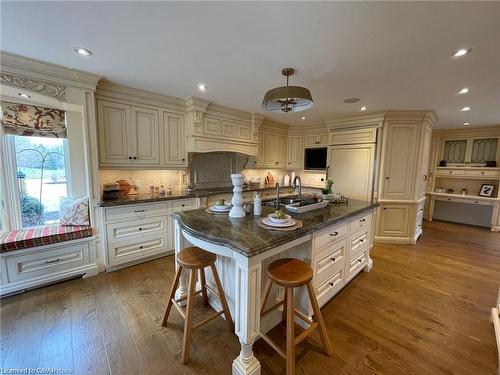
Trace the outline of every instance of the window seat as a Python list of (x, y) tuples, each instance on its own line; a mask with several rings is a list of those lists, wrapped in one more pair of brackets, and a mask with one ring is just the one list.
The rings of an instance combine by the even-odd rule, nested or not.
[(2, 234), (0, 238), (0, 253), (53, 244), (71, 240), (93, 236), (93, 231), (91, 226), (70, 226), (50, 225), (12, 231)]

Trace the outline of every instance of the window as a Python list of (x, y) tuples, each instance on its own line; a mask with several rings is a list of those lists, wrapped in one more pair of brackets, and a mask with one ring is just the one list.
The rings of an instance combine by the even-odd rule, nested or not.
[(16, 168), (17, 186), (19, 197), (19, 211), (21, 215), (21, 223), (23, 228), (39, 225), (53, 224), (58, 222), (60, 198), (68, 195), (65, 156), (65, 139), (27, 136), (8, 136), (13, 138)]

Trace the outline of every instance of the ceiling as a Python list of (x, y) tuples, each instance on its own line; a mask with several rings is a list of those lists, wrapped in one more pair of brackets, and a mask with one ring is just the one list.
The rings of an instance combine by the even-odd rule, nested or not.
[[(287, 2), (203, 2), (199, 3), (187, 2), (15, 2), (1, 1), (1, 50), (102, 75), (112, 82), (176, 97), (198, 96), (218, 104), (252, 112), (266, 113), (260, 106), (265, 90), (285, 84), (280, 69), (289, 65), (297, 70), (290, 84), (305, 86), (311, 90), (315, 105), (307, 112), (269, 115), (275, 120), (297, 125), (307, 125), (341, 114), (358, 113), (362, 105), (373, 111), (392, 109), (434, 109), (440, 120), (440, 127), (460, 127), (465, 122), (471, 122), (471, 127), (500, 124), (500, 2)], [(75, 45), (88, 48), (95, 54), (90, 57), (82, 57), (72, 52)], [(452, 58), (453, 51), (463, 47), (472, 49), (472, 53), (460, 58)], [(343, 100), (352, 97), (361, 97), (361, 103), (345, 104)], [(196, 88), (200, 81), (208, 86), (204, 94)], [(463, 86), (471, 89), (467, 95), (456, 94)], [(471, 106), (470, 112), (459, 111), (461, 106)]]

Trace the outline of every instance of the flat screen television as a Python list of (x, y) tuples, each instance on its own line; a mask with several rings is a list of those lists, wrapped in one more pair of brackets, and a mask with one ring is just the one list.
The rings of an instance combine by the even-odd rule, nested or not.
[(327, 148), (326, 147), (322, 148), (305, 148), (304, 165), (304, 170), (325, 170), (327, 163)]

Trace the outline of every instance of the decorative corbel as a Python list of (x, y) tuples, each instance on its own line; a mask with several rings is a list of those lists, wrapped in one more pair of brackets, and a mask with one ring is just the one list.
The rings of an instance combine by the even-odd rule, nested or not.
[(253, 112), (252, 115), (251, 121), (252, 137), (253, 140), (258, 140), (258, 132), (263, 121), (264, 117), (263, 115), (257, 114)]

